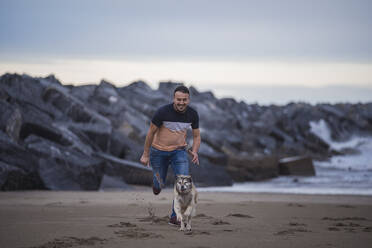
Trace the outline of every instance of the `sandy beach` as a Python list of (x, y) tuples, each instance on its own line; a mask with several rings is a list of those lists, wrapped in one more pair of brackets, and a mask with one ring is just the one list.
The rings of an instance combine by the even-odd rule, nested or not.
[(40, 191), (0, 192), (0, 248), (22, 248), (114, 247), (258, 247), (372, 247), (372, 197), (364, 196), (336, 196), (235, 193), (199, 193), (197, 213), (193, 220), (193, 230), (189, 232), (179, 232), (178, 228), (167, 224), (173, 193), (171, 189), (166, 189), (157, 196), (153, 195), (150, 188), (138, 188), (130, 191), (118, 192), (66, 192)]

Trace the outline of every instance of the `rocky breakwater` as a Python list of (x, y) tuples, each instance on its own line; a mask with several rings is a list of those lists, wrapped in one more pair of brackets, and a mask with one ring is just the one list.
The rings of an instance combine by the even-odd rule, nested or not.
[[(31, 189), (76, 190), (95, 190), (112, 186), (126, 188), (130, 184), (151, 185), (151, 171), (137, 163), (142, 152), (144, 141), (151, 118), (157, 108), (172, 101), (173, 89), (180, 84), (169, 82), (160, 83), (156, 91), (141, 81), (119, 88), (106, 81), (101, 81), (99, 85), (87, 85), (81, 86), (63, 85), (53, 76), (42, 78), (34, 78), (26, 75), (4, 74), (0, 79), (0, 189), (5, 190)], [(191, 171), (197, 186), (208, 186), (231, 185), (233, 181), (261, 180), (277, 176), (280, 172), (278, 160), (287, 157), (298, 156), (319, 159), (326, 159), (341, 152), (332, 150), (328, 143), (312, 132), (310, 123), (322, 120), (329, 126), (334, 140), (345, 140), (356, 134), (369, 136), (372, 132), (372, 104), (321, 104), (313, 106), (305, 103), (293, 103), (283, 106), (260, 106), (256, 104), (249, 105), (230, 98), (217, 99), (212, 92), (200, 92), (191, 86), (191, 105), (199, 111), (202, 142), (200, 149), (200, 167), (191, 166)]]

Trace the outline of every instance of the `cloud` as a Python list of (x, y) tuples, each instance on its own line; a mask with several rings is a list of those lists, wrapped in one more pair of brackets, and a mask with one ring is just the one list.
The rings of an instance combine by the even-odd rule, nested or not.
[(370, 1), (349, 1), (345, 0), (311, 1), (278, 1), (274, 0), (254, 1), (160, 1), (114, 1), (82, 0), (78, 1), (4, 0), (0, 4), (0, 28), (5, 35), (0, 36), (0, 55), (8, 57), (36, 57), (111, 58), (193, 58), (252, 60), (303, 60), (338, 61), (372, 61), (372, 34), (371, 30), (372, 22)]

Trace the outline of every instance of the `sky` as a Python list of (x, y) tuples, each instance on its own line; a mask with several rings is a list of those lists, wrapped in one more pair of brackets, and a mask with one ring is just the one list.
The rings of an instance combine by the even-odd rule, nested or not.
[(256, 102), (264, 104), (273, 103), (284, 104), (291, 101), (320, 102), (372, 102), (372, 1), (364, 0), (280, 0), (211, 1), (197, 0), (180, 1), (168, 0), (149, 1), (105, 0), (0, 0), (0, 73), (26, 73), (32, 76), (44, 76), (53, 74), (65, 84), (76, 84), (99, 83), (102, 78), (120, 87), (137, 80), (143, 80), (155, 89), (159, 81), (175, 81), (195, 86), (199, 90), (211, 90), (218, 97), (230, 96), (251, 103)]

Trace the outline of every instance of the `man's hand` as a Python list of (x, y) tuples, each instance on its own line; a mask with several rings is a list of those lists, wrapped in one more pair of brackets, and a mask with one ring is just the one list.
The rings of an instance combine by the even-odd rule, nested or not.
[(150, 162), (149, 157), (150, 156), (143, 154), (140, 159), (140, 162), (145, 166), (150, 167)]
[(199, 165), (199, 161), (197, 152), (193, 152), (190, 148), (188, 151), (189, 153), (192, 157), (192, 163), (197, 164), (195, 165)]

